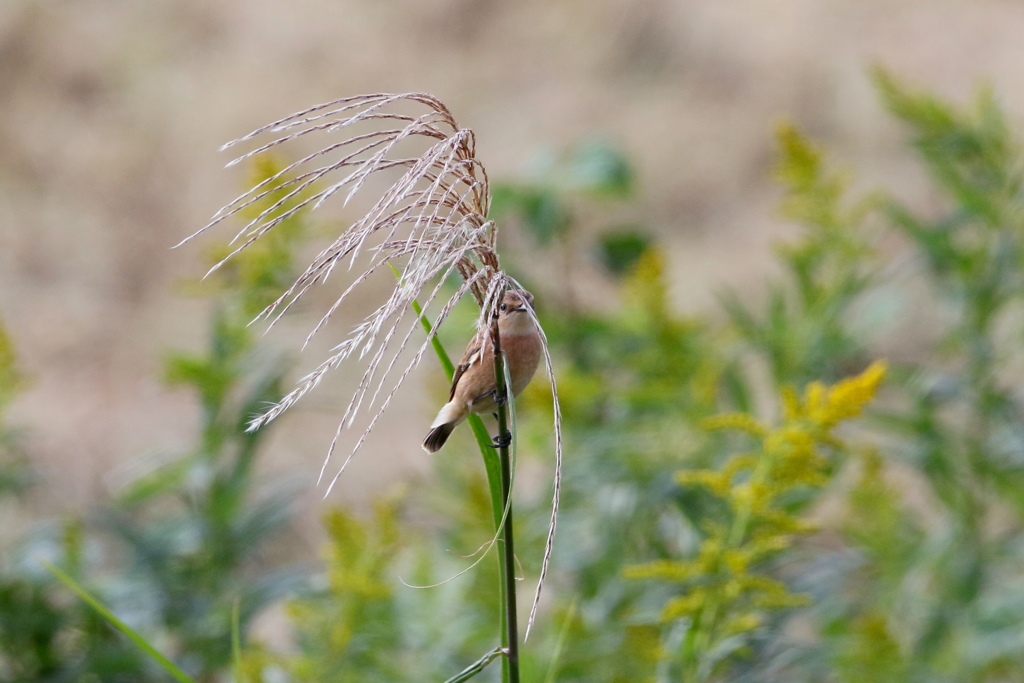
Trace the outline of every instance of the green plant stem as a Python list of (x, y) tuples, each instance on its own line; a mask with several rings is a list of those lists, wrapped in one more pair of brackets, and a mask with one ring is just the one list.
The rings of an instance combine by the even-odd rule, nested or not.
[[(499, 558), (499, 573), (500, 613), (502, 650), (507, 656), (502, 659), (502, 679), (504, 683), (519, 683), (517, 619), (515, 597), (515, 563), (512, 539), (511, 508), (505, 513), (508, 501), (511, 478), (511, 471), (508, 447), (496, 453), (485, 425), (479, 415), (471, 414), (467, 420), (477, 441), (484, 463), (491, 500), (495, 531), (502, 535), (501, 544), (504, 552)], [(455, 367), (438, 337), (434, 335), (431, 340), (432, 346), (449, 380), (453, 379)], [(495, 355), (496, 377), (500, 393), (504, 393), (505, 385), (504, 365), (499, 340)], [(419, 317), (422, 326), (428, 335), (433, 331), (433, 324), (423, 313), (419, 303), (413, 300), (412, 308)], [(507, 429), (508, 415), (506, 403), (499, 410), (499, 434), (504, 434)], [(395, 270), (396, 277), (400, 277), (399, 273)]]
[(241, 665), (241, 641), (239, 620), (240, 606), (240, 600), (236, 597), (233, 603), (232, 612), (232, 661), (233, 675), (235, 683), (244, 683), (244, 678)]
[(502, 648), (496, 648), (489, 652), (476, 662), (471, 665), (455, 676), (444, 682), (446, 683), (463, 683), (482, 671), (494, 659), (503, 654)]
[[(506, 657), (503, 663), (503, 679), (505, 683), (519, 683), (518, 631), (517, 620), (513, 518), (510, 500), (511, 490), (511, 461), (508, 444), (498, 448), (501, 466), (502, 484), (501, 510), (505, 518), (501, 534), (502, 555), (504, 560), (502, 602), (504, 606), (504, 627), (502, 631), (502, 644), (506, 651)], [(504, 357), (501, 349), (497, 315), (491, 323), (491, 337), (494, 350), (494, 358), (496, 389), (496, 396), (501, 397), (497, 407), (498, 435), (501, 440), (508, 432), (508, 404)]]

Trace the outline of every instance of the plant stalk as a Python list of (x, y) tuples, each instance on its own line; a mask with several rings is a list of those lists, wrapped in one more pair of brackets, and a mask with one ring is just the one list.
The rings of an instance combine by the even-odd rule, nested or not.
[[(471, 414), (468, 420), (479, 446), (484, 462), (491, 497), (496, 533), (508, 535), (500, 539), (501, 546), (508, 551), (499, 558), (499, 598), (501, 633), (501, 644), (503, 673), (502, 678), (503, 683), (519, 683), (517, 618), (515, 595), (514, 550), (512, 542), (511, 508), (507, 518), (504, 514), (508, 501), (511, 485), (510, 459), (508, 448), (501, 449), (498, 455), (492, 447), (490, 435), (479, 415)], [(500, 395), (506, 391), (504, 360), (500, 352), (500, 341), (495, 323), (491, 331), (495, 341), (496, 384)], [(437, 336), (432, 338), (432, 346), (449, 380), (453, 378), (455, 367)], [(412, 306), (427, 334), (431, 333), (433, 326), (423, 313), (422, 307), (414, 300)], [(498, 409), (499, 434), (504, 434), (508, 427), (507, 402)], [(401, 276), (393, 267), (396, 277)]]
[[(511, 489), (511, 462), (508, 445), (499, 446), (502, 481), (502, 510), (506, 511), (500, 542), (502, 550), (502, 596), (503, 614), (502, 645), (507, 655), (503, 661), (503, 683), (519, 683), (518, 633), (515, 576), (515, 568), (513, 518), (510, 501)], [(502, 439), (508, 431), (508, 388), (505, 381), (504, 357), (501, 350), (497, 315), (494, 316), (490, 330), (494, 353), (496, 396), (505, 399), (497, 401), (498, 438)]]

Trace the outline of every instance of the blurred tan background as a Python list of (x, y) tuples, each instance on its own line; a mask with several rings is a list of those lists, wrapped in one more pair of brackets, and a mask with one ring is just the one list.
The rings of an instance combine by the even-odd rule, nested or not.
[[(132, 475), (141, 455), (172, 455), (188, 448), (198, 416), (188, 394), (164, 389), (159, 380), (162, 356), (171, 348), (197, 348), (205, 341), (206, 302), (181, 295), (180, 281), (203, 272), (203, 245), (169, 249), (240, 192), (244, 173), (225, 169), (218, 145), (268, 121), (318, 102), (356, 93), (417, 90), (436, 94), (478, 137), (478, 154), (493, 178), (519, 178), (539, 154), (597, 135), (621, 145), (636, 167), (642, 187), (638, 212), (670, 251), (675, 306), (687, 311), (704, 311), (725, 283), (755, 294), (771, 267), (770, 243), (793, 230), (774, 218), (775, 189), (770, 178), (773, 122), (787, 115), (854, 169), (863, 187), (886, 184), (920, 207), (930, 202), (897, 128), (879, 107), (865, 68), (878, 61), (902, 77), (958, 99), (968, 97), (980, 79), (992, 82), (1018, 128), (1024, 119), (1024, 3), (1007, 0), (743, 0), (699, 1), (297, 0), (286, 2), (226, 0), (3, 0), (0, 4), (0, 310), (34, 384), (12, 409), (11, 421), (26, 428), (33, 457), (46, 478), (31, 502), (37, 514), (79, 510)], [(335, 500), (364, 503), (369, 492), (406, 471), (426, 472), (429, 463), (417, 444), (434, 408), (419, 376), (343, 482)], [(294, 473), (310, 493), (303, 497), (306, 519), (316, 519), (320, 496), (311, 488), (334, 427), (332, 408), (344, 393), (344, 376), (288, 419), (275, 438), (266, 469)], [(316, 348), (301, 358), (304, 369), (319, 361)]]

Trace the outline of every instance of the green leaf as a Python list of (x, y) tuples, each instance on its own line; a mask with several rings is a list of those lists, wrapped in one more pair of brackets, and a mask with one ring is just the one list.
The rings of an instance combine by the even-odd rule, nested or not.
[(57, 578), (80, 596), (82, 600), (89, 605), (113, 626), (133, 642), (174, 678), (182, 683), (196, 683), (196, 681), (187, 675), (166, 657), (147, 642), (144, 638), (113, 614), (110, 610), (78, 584), (67, 574), (52, 564), (44, 560), (40, 560), (41, 564)]
[(569, 162), (570, 184), (579, 189), (603, 195), (625, 196), (633, 189), (634, 173), (624, 153), (606, 141), (591, 141), (580, 146), (573, 155)]
[(171, 493), (179, 489), (196, 463), (196, 456), (190, 455), (173, 462), (163, 465), (131, 482), (117, 498), (118, 502), (123, 505), (133, 505), (147, 501), (162, 495)]
[(632, 269), (643, 254), (650, 246), (650, 239), (638, 230), (632, 229), (621, 229), (607, 233), (600, 238), (599, 249), (599, 256), (602, 263), (610, 273), (616, 276), (623, 276)]
[(448, 679), (445, 683), (462, 683), (470, 679), (484, 670), (488, 664), (503, 653), (500, 647), (492, 650), (458, 674)]

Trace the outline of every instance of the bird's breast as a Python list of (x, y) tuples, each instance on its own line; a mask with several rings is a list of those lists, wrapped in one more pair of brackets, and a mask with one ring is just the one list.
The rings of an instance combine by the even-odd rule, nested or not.
[(534, 332), (526, 334), (502, 335), (501, 341), (502, 349), (509, 363), (509, 371), (512, 381), (512, 394), (518, 396), (530, 382), (537, 369), (542, 353), (541, 341), (539, 335)]

